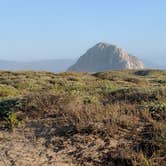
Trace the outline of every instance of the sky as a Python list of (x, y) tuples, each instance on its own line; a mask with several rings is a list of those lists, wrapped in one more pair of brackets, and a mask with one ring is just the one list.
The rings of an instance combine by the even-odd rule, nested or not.
[(166, 0), (0, 0), (0, 59), (13, 60), (26, 60), (49, 59), (72, 59), (80, 56), (89, 48), (99, 42), (107, 42), (111, 44), (114, 44), (125, 49), (130, 53), (138, 57), (149, 59), (154, 58), (162, 60), (166, 57)]

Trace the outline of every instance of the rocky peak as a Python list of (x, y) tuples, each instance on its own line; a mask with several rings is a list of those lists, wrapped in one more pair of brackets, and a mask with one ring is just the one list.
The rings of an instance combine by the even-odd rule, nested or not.
[[(95, 48), (97, 48), (102, 49), (107, 48), (111, 46), (109, 43), (100, 42), (93, 47)], [(113, 45), (112, 44), (112, 46), (113, 46)]]
[(142, 62), (137, 58), (129, 54), (124, 50), (123, 49), (116, 46), (117, 45), (113, 45), (106, 43), (100, 42), (91, 48), (82, 56), (79, 59), (74, 65), (69, 68), (70, 71), (77, 71), (90, 72), (94, 72), (110, 70), (129, 69), (140, 69), (144, 68), (143, 62)]

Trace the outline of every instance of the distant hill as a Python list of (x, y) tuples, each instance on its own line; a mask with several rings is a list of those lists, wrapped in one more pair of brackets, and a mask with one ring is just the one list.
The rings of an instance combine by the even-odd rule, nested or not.
[(59, 72), (63, 72), (67, 70), (67, 68), (73, 64), (74, 64), (76, 60), (68, 59), (55, 59), (51, 60), (44, 60), (32, 61), (26, 62), (14, 61), (0, 60), (0, 70), (10, 70), (14, 71), (21, 70), (27, 70), (42, 71)]
[(142, 58), (145, 65), (145, 68), (150, 69), (155, 69), (166, 70), (166, 66), (165, 61), (166, 63), (166, 59), (163, 55), (160, 59), (158, 58), (153, 56), (149, 58)]
[(122, 49), (117, 47), (117, 46), (106, 43), (98, 43), (93, 47), (88, 50), (84, 55), (79, 58), (77, 62), (68, 69), (70, 71), (74, 71), (93, 72), (97, 72), (110, 70), (129, 69), (143, 69), (144, 67), (144, 65), (142, 61), (141, 61), (137, 58), (129, 54), (125, 51)]

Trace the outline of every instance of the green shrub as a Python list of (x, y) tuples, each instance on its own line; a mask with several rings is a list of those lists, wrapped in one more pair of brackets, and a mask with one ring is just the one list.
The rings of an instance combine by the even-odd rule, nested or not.
[(166, 111), (166, 103), (164, 102), (159, 102), (157, 103), (153, 103), (149, 105), (149, 111), (152, 112), (157, 112)]
[(156, 102), (154, 103), (148, 104), (147, 106), (149, 111), (154, 119), (159, 120), (165, 120), (166, 118), (166, 102)]
[(153, 76), (158, 77), (166, 77), (166, 72), (161, 70), (138, 70), (134, 72), (135, 75), (140, 76), (153, 77), (151, 76), (155, 77)]
[(18, 91), (13, 87), (6, 85), (4, 85), (0, 84), (0, 98), (8, 97), (15, 96), (18, 94)]
[(83, 99), (83, 103), (86, 104), (94, 104), (98, 102), (98, 99), (94, 96), (85, 96)]
[(0, 100), (0, 118), (6, 117), (9, 113), (13, 111), (22, 110), (23, 108), (26, 104), (26, 99), (22, 98), (13, 98), (9, 99), (6, 99)]
[(12, 113), (9, 113), (7, 117), (5, 119), (7, 128), (11, 129), (13, 131), (15, 131), (13, 130), (21, 124), (21, 121), (18, 120), (16, 113), (10, 112)]

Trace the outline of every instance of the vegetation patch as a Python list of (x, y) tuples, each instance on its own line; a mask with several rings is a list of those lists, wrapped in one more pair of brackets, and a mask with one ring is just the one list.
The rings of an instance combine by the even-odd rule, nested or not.
[(11, 86), (7, 85), (0, 84), (0, 98), (3, 98), (17, 96), (19, 94), (18, 91), (18, 90)]
[[(51, 148), (55, 152), (62, 152), (71, 157), (79, 165), (142, 165), (165, 165), (166, 141), (166, 87), (165, 83), (166, 77), (166, 72), (157, 70), (126, 70), (124, 71), (111, 71), (92, 74), (71, 72), (59, 73), (58, 74), (47, 72), (0, 72), (0, 131), (4, 130), (3, 124), (5, 124), (5, 132), (11, 130), (24, 133), (29, 138), (31, 134), (30, 141), (36, 144), (35, 140), (43, 140), (42, 144), (47, 148)], [(24, 129), (19, 128), (24, 121)]]

